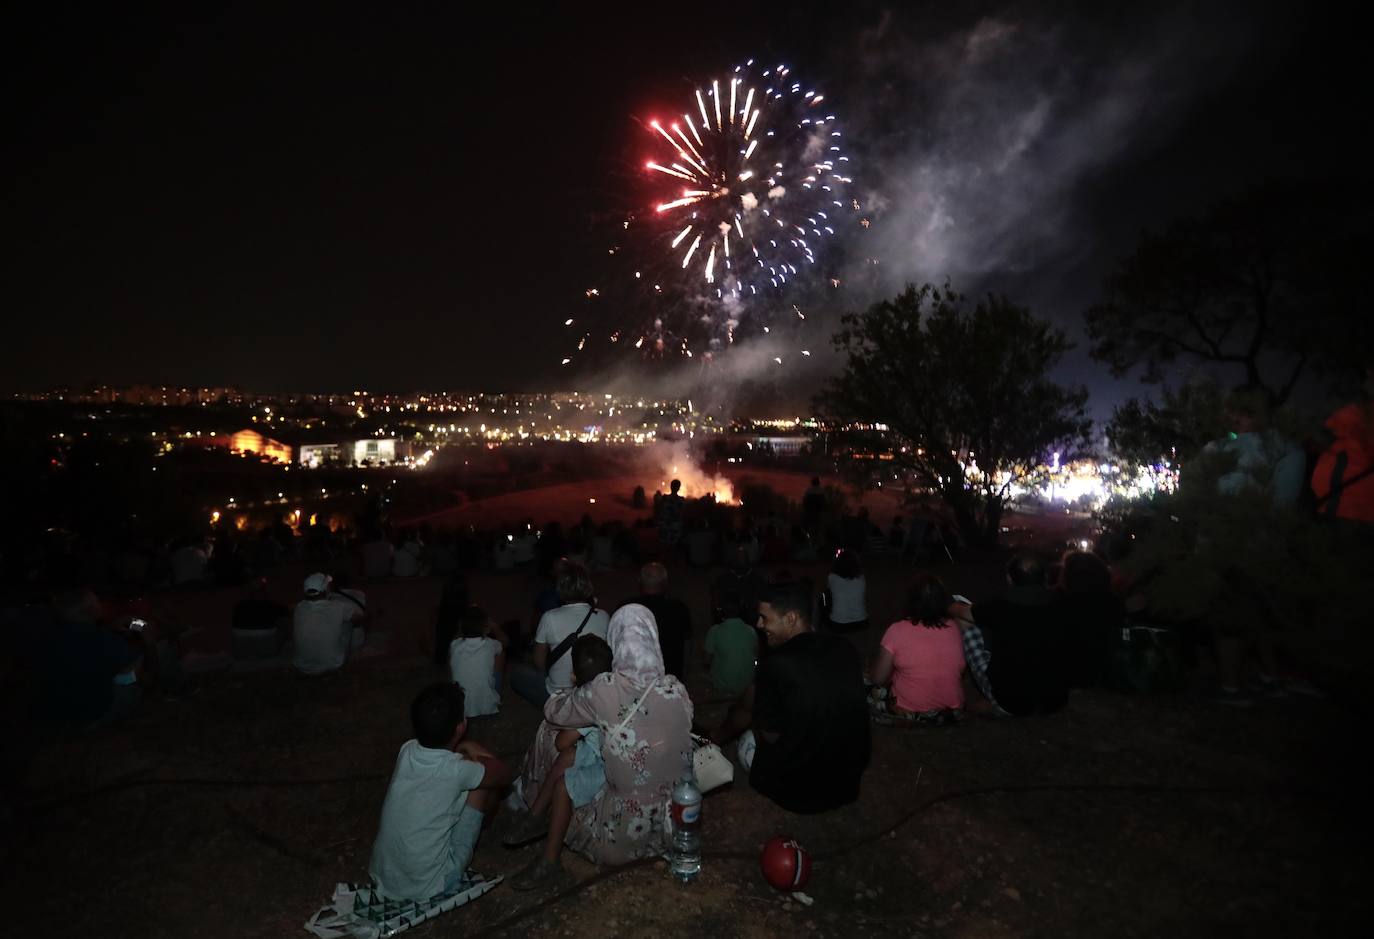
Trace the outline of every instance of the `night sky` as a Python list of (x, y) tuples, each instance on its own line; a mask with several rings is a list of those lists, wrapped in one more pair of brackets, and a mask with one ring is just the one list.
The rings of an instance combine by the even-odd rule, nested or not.
[[(34, 9), (5, 26), (10, 140), (5, 202), (7, 335), (0, 386), (9, 391), (91, 381), (234, 385), (260, 390), (593, 388), (606, 375), (558, 368), (569, 341), (561, 320), (584, 311), (582, 290), (604, 276), (597, 225), (631, 196), (633, 170), (650, 150), (637, 121), (750, 56), (783, 60), (822, 88), (846, 121), (857, 175), (876, 214), (868, 252), (883, 259), (884, 289), (910, 279), (953, 280), (967, 292), (1003, 288), (1074, 332), (1110, 261), (1130, 247), (1136, 233), (1264, 177), (1331, 176), (1364, 161), (1354, 141), (1364, 86), (1353, 26), (1293, 7), (1241, 4), (1204, 14), (1164, 8), (1114, 16), (1056, 5), (884, 6), (864, 3), (703, 8), (666, 15), (645, 4), (605, 14), (510, 5), (509, 18), (435, 5), (403, 12), (328, 4), (309, 11), (237, 6), (216, 12)], [(1127, 393), (1079, 351), (1063, 370), (1109, 402)], [(817, 376), (796, 372), (781, 380), (805, 397)], [(629, 358), (618, 377), (649, 374)], [(829, 313), (861, 297), (836, 298)]]

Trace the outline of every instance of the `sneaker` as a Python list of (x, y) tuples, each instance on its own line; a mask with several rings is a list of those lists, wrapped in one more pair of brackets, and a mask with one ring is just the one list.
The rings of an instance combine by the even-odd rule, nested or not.
[(511, 879), (511, 887), (517, 891), (529, 891), (555, 882), (563, 872), (561, 865), (555, 861), (549, 861), (541, 855), (529, 864)]
[(1255, 703), (1253, 698), (1239, 689), (1229, 688), (1220, 688), (1215, 696), (1215, 700), (1219, 703), (1229, 706), (1243, 708), (1252, 707)]
[(512, 821), (509, 829), (502, 839), (502, 844), (508, 848), (519, 848), (542, 839), (548, 832), (548, 822), (545, 816), (538, 816), (525, 812), (515, 817)]

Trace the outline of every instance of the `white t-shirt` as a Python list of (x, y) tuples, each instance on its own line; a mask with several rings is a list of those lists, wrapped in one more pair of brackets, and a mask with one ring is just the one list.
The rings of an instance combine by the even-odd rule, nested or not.
[[(540, 619), (534, 642), (546, 644), (550, 654), (565, 637), (577, 630), (587, 613), (588, 603), (572, 603), (547, 611)], [(550, 670), (546, 678), (546, 689), (552, 694), (572, 688), (572, 653), (570, 648)], [(582, 630), (581, 635), (597, 635), (604, 639), (607, 634), (609, 618), (606, 612), (598, 609), (593, 612)]]
[(293, 665), (300, 671), (307, 674), (319, 674), (339, 669), (346, 660), (352, 637), (352, 610), (357, 610), (350, 602), (338, 597), (323, 597), (318, 599), (307, 598), (298, 603), (293, 614)]
[(194, 545), (186, 545), (174, 552), (170, 558), (171, 578), (173, 585), (179, 585), (199, 582), (205, 578), (207, 563), (207, 556), (204, 550)]
[(449, 661), (452, 680), (463, 688), (465, 699), (465, 718), (498, 713), (500, 708), (500, 697), (494, 672), (495, 660), (501, 649), (500, 641), (487, 637), (465, 638), (461, 637), (450, 642)]
[(832, 573), (828, 577), (828, 586), (832, 599), (830, 618), (832, 622), (842, 624), (858, 622), (867, 618), (866, 601), (866, 582), (863, 574), (849, 580)]
[(380, 825), (368, 869), (379, 891), (389, 897), (424, 900), (444, 892), (454, 877), (462, 875), (470, 858), (476, 834), (458, 823), (465, 812), (468, 792), (480, 785), (485, 772), (484, 766), (445, 749), (426, 748), (413, 739), (401, 746), (382, 808)]

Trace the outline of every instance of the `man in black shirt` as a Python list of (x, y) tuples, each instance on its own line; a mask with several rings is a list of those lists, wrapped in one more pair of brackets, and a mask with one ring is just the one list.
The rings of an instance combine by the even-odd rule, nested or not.
[(666, 673), (681, 678), (685, 677), (685, 649), (691, 633), (690, 614), (685, 603), (666, 594), (668, 573), (663, 564), (652, 562), (643, 566), (640, 576), (642, 594), (629, 602), (643, 605), (654, 614), (658, 630), (658, 636)]
[(871, 740), (861, 662), (853, 646), (843, 637), (812, 632), (810, 621), (813, 597), (805, 583), (790, 582), (769, 586), (760, 605), (758, 621), (769, 650), (759, 663), (754, 683), (732, 710), (713, 737), (720, 744), (748, 729), (740, 753), (744, 759), (751, 741), (755, 748), (749, 769), (751, 786), (788, 811), (811, 814), (833, 809), (857, 800), (860, 780), (870, 758)]
[(974, 606), (971, 615), (982, 631), (990, 658), (987, 673), (996, 702), (1010, 713), (1020, 716), (1049, 713), (1060, 709), (1067, 703), (1071, 649), (1070, 635), (1061, 609), (1055, 602), (1055, 596), (1046, 585), (1046, 568), (1042, 559), (1027, 551), (1014, 557), (1007, 568), (1008, 588), (1002, 595)]

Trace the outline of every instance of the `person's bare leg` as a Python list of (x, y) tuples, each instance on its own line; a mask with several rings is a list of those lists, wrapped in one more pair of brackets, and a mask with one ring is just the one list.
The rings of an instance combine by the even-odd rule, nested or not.
[(572, 804), (563, 780), (560, 776), (555, 787), (550, 806), (550, 816), (548, 833), (544, 853), (544, 860), (556, 864), (559, 859), (564, 839), (570, 826), (572, 814)]
[(540, 815), (549, 808), (557, 786), (561, 781), (564, 773), (572, 764), (575, 758), (575, 749), (560, 750), (559, 754), (542, 783), (535, 800), (530, 807), (530, 813), (536, 816)]
[(560, 776), (555, 786), (550, 805), (549, 817), (544, 852), (510, 880), (512, 888), (518, 891), (525, 891), (539, 888), (557, 879), (562, 871), (559, 861), (563, 842), (570, 826), (573, 810), (564, 779)]
[(479, 811), (484, 815), (483, 828), (488, 827), (499, 809), (500, 803), (500, 794), (498, 790), (490, 789), (476, 789), (469, 792), (466, 805)]

